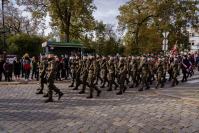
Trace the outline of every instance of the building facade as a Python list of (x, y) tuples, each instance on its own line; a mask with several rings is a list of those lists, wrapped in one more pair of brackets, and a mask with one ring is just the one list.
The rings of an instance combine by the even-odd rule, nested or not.
[(190, 48), (191, 52), (199, 52), (199, 32), (198, 32), (194, 29), (193, 28), (189, 28), (188, 30), (189, 34), (189, 38)]

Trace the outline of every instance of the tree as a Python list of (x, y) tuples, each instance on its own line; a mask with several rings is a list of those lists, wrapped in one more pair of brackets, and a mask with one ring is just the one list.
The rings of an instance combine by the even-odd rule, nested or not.
[(13, 54), (21, 55), (21, 56), (25, 53), (30, 53), (28, 54), (32, 56), (35, 55), (39, 55), (42, 51), (41, 45), (43, 41), (44, 43), (44, 38), (39, 37), (35, 35), (31, 35), (31, 36), (27, 34), (22, 33), (24, 34), (19, 34), (10, 36), (7, 40), (8, 44), (8, 53)]
[[(187, 38), (187, 26), (196, 27), (198, 26), (198, 17), (199, 19), (198, 12), (199, 8), (197, 7), (198, 1), (192, 1), (170, 0), (161, 0), (163, 1), (155, 0), (149, 0), (145, 1), (137, 0), (132, 0), (128, 2), (120, 7), (120, 15), (118, 16), (119, 24), (119, 28), (125, 33), (124, 38), (125, 44), (131, 49), (135, 48), (140, 51), (144, 51), (142, 47), (147, 47), (147, 43), (149, 46), (153, 43), (161, 48), (160, 42), (163, 38), (162, 33), (164, 31), (170, 31), (169, 39), (169, 43), (172, 44), (177, 41), (179, 44), (187, 42), (187, 39), (184, 39), (185, 37)], [(147, 48), (152, 48), (151, 46)], [(149, 50), (150, 51), (153, 49)]]
[[(38, 25), (34, 23), (31, 23), (31, 21), (28, 17), (24, 17), (22, 14), (22, 12), (19, 8), (15, 7), (13, 3), (12, 2), (12, 1), (5, 3), (6, 5), (4, 11), (5, 9), (4, 17), (5, 15), (5, 29), (7, 33), (7, 34), (11, 34), (26, 33), (31, 35), (32, 34), (36, 34), (37, 32), (38, 27), (37, 29), (37, 27)], [(1, 20), (0, 23), (1, 28), (3, 27), (2, 22)], [(0, 8), (0, 16), (2, 12)], [(1, 17), (0, 19), (2, 19)]]
[(46, 15), (47, 11), (48, 11), (52, 19), (52, 26), (56, 26), (59, 27), (61, 33), (64, 33), (66, 36), (66, 41), (68, 42), (73, 39), (78, 39), (85, 35), (85, 33), (90, 31), (93, 29), (94, 25), (94, 19), (92, 15), (93, 12), (96, 8), (93, 3), (93, 0), (31, 0), (27, 1), (23, 0), (18, 0), (18, 4), (20, 5), (24, 5), (26, 6), (28, 11), (32, 12), (33, 17), (39, 18), (43, 18)]

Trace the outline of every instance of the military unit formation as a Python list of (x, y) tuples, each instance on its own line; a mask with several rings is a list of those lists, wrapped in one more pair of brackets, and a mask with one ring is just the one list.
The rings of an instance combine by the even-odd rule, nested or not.
[[(68, 87), (74, 87), (73, 90), (78, 90), (82, 87), (78, 94), (84, 94), (87, 88), (89, 88), (89, 94), (87, 98), (92, 98), (95, 90), (98, 98), (101, 93), (101, 88), (107, 88), (107, 91), (118, 90), (116, 94), (121, 96), (128, 88), (135, 88), (139, 91), (149, 90), (153, 85), (157, 89), (161, 87), (162, 89), (166, 83), (172, 86), (175, 86), (179, 84), (178, 77), (182, 71), (182, 82), (186, 82), (188, 77), (194, 74), (193, 68), (194, 64), (194, 57), (191, 55), (172, 55), (164, 56), (145, 55), (141, 56), (137, 56), (121, 57), (117, 56), (113, 57), (93, 56), (81, 56), (83, 57), (75, 56), (70, 56), (69, 61), (71, 80), (71, 85)], [(44, 96), (49, 98), (44, 102), (53, 102), (53, 90), (58, 96), (58, 101), (64, 94), (56, 87), (54, 83), (57, 71), (56, 61), (58, 57), (51, 54), (47, 56), (43, 56), (41, 59), (39, 68), (40, 70), (40, 87), (36, 94), (44, 94)], [(44, 93), (44, 87), (45, 83), (49, 89), (45, 95)], [(168, 74), (170, 78), (166, 78)]]

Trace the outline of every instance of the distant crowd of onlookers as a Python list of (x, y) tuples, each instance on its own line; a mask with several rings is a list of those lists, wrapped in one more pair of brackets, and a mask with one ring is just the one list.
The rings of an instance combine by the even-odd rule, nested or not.
[[(26, 81), (33, 80), (39, 80), (39, 73), (40, 57), (38, 57), (34, 56), (30, 58), (28, 54), (26, 54), (22, 57), (14, 57), (13, 61), (7, 58), (8, 59), (4, 59), (0, 54), (0, 81), (7, 81), (9, 82), (15, 80), (15, 81), (22, 80), (22, 79)], [(57, 77), (56, 79), (58, 80), (67, 79), (69, 75), (69, 58), (66, 54), (66, 56), (62, 56), (57, 60), (59, 65), (58, 70)]]

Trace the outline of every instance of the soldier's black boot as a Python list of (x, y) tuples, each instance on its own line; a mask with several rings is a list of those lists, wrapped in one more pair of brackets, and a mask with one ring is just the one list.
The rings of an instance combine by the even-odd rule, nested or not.
[(116, 95), (122, 95), (124, 93), (120, 90), (117, 94), (116, 92)]
[(125, 85), (123, 91), (124, 93), (127, 89), (127, 87)]
[(68, 87), (74, 87), (74, 85), (72, 84)]
[(36, 92), (36, 94), (43, 94), (43, 91), (42, 90), (38, 90), (40, 91)]
[(74, 88), (72, 89), (74, 90), (78, 90), (78, 88), (76, 87)]
[(50, 98), (46, 100), (45, 103), (52, 102), (54, 101), (52, 100), (54, 99)]
[(101, 90), (98, 90), (97, 93), (97, 97), (99, 97), (101, 93)]
[(62, 99), (61, 98), (64, 94), (61, 92), (59, 92), (58, 100)]
[(78, 93), (81, 94), (85, 94), (85, 92), (86, 91), (82, 90)]
[(113, 89), (117, 90), (118, 86), (114, 86), (116, 87)]
[(44, 97), (48, 97), (48, 93), (47, 93), (42, 96)]
[(90, 88), (90, 95), (86, 98), (90, 99), (93, 98), (93, 89), (95, 88)]
[(107, 91), (112, 91), (112, 84), (110, 82), (109, 87)]
[(143, 91), (143, 87), (139, 89), (137, 90), (139, 91)]
[(134, 84), (133, 84), (128, 88), (134, 88)]
[(93, 98), (93, 95), (91, 94), (86, 98), (89, 99)]

